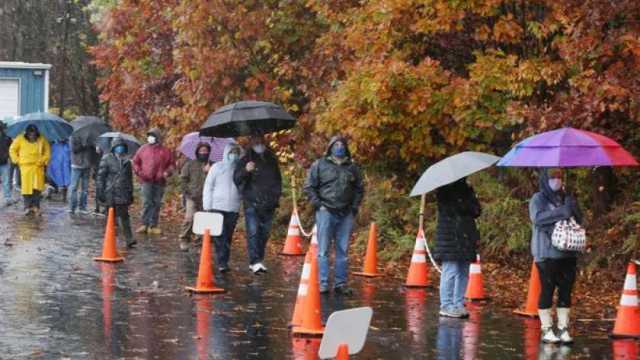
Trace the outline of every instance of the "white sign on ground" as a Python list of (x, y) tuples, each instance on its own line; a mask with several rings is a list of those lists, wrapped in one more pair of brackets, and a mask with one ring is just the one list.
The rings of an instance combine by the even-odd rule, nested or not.
[(221, 235), (222, 231), (223, 223), (223, 215), (219, 213), (199, 212), (195, 212), (192, 230), (194, 234), (203, 235), (206, 229), (209, 229), (210, 235), (213, 236), (217, 236)]
[(362, 349), (365, 343), (370, 323), (373, 313), (372, 308), (368, 307), (361, 307), (332, 313), (327, 322), (323, 338), (322, 339), (319, 351), (319, 357), (324, 360), (337, 357), (338, 348), (343, 344), (347, 345), (350, 355), (359, 353)]

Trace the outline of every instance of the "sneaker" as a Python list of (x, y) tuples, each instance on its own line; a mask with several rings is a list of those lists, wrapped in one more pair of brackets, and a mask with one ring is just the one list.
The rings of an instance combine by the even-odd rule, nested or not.
[(86, 209), (79, 209), (78, 212), (79, 214), (84, 215), (89, 215), (92, 213)]
[(334, 288), (334, 292), (338, 295), (351, 296), (353, 295), (353, 290), (346, 286), (347, 285), (343, 285)]
[(262, 262), (260, 262), (256, 264), (260, 267), (260, 271), (263, 272), (267, 272), (268, 270), (264, 265)]
[(565, 328), (563, 329), (559, 329), (560, 336), (559, 337), (561, 343), (565, 344), (569, 344), (573, 343), (573, 339), (570, 335), (568, 331), (569, 330)]
[(254, 274), (256, 275), (259, 274), (261, 269), (258, 263), (254, 264), (249, 266), (250, 271)]
[(181, 251), (186, 252), (189, 250), (189, 242), (180, 240), (182, 241), (179, 242), (179, 247)]
[(443, 317), (458, 318), (462, 318), (463, 316), (463, 314), (458, 310), (446, 310), (442, 309), (444, 310), (440, 310), (439, 315)]
[(24, 212), (24, 216), (32, 216), (33, 214), (33, 209), (29, 208), (30, 209), (25, 209)]
[(136, 247), (137, 241), (135, 240), (133, 240), (127, 243), (127, 248), (130, 248), (131, 249)]
[(220, 273), (226, 273), (230, 271), (230, 268), (227, 266), (221, 266), (217, 268)]
[(325, 294), (329, 294), (330, 291), (328, 287), (321, 286), (320, 289), (320, 294), (327, 295)]
[(463, 308), (456, 309), (456, 313), (457, 312), (462, 315), (463, 318), (468, 318), (470, 314), (469, 313), (466, 308), (462, 307)]
[(553, 328), (545, 328), (547, 329), (542, 329), (542, 337), (541, 339), (543, 343), (554, 344), (559, 343), (561, 339), (557, 337), (553, 330)]
[(145, 234), (149, 231), (148, 230), (147, 226), (143, 226), (145, 225), (141, 226), (136, 230), (136, 233), (141, 234)]
[(161, 235), (162, 233), (161, 229), (157, 227), (150, 227), (148, 231), (149, 234), (154, 235)]

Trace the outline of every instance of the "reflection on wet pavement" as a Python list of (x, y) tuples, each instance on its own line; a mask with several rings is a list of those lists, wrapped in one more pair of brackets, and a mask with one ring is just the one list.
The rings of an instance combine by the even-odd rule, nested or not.
[[(293, 311), (303, 258), (275, 256), (281, 244), (276, 240), (267, 262), (270, 273), (256, 277), (247, 270), (244, 241), (235, 240), (232, 252), (231, 272), (222, 276), (216, 273), (216, 284), (226, 289), (227, 293), (216, 295), (190, 295), (183, 287), (194, 283), (199, 260), (197, 251), (179, 252), (176, 237), (140, 238), (138, 249), (122, 251), (125, 261), (118, 264), (97, 263), (91, 259), (101, 251), (104, 219), (78, 217), (71, 219), (62, 205), (48, 204), (41, 220), (24, 220), (17, 207), (1, 210), (0, 294), (0, 358), (21, 359), (41, 358), (107, 359), (315, 359), (321, 340), (292, 338), (287, 327)], [(401, 280), (385, 277), (374, 279), (352, 278), (355, 296), (348, 298), (332, 294), (321, 297), (324, 320), (334, 311), (359, 306), (370, 306), (375, 310), (365, 349), (354, 359), (535, 359), (602, 358), (637, 359), (638, 342), (625, 340), (610, 341), (601, 335), (590, 339), (581, 334), (572, 348), (539, 346), (539, 321), (514, 317), (493, 302), (469, 305), (470, 319), (439, 319), (436, 289), (404, 289)]]

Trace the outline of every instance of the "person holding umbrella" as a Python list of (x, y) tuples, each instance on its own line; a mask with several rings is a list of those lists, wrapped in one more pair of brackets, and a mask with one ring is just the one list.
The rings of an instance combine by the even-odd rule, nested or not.
[(195, 213), (202, 210), (202, 198), (204, 182), (210, 167), (209, 161), (211, 149), (210, 145), (206, 143), (201, 143), (196, 146), (195, 153), (196, 160), (187, 160), (183, 166), (180, 173), (181, 189), (183, 195), (185, 199), (185, 216), (179, 244), (180, 250), (187, 251), (190, 243), (192, 234), (193, 220)]
[(129, 207), (133, 202), (133, 174), (131, 161), (126, 155), (128, 151), (128, 146), (124, 140), (120, 138), (115, 138), (112, 142), (112, 150), (101, 159), (98, 170), (96, 191), (98, 199), (108, 207), (114, 208), (115, 213), (118, 223), (118, 228), (122, 230), (128, 248), (132, 248), (137, 243), (133, 237), (130, 222)]
[(234, 172), (234, 182), (240, 191), (243, 200), (250, 266), (250, 270), (255, 274), (268, 271), (263, 263), (266, 245), (268, 240), (275, 211), (279, 205), (279, 201), (282, 191), (282, 180), (277, 158), (272, 150), (268, 148), (262, 135), (252, 135), (244, 155), (238, 162)]
[[(578, 224), (582, 224), (582, 214), (574, 197), (565, 191), (563, 184), (563, 170), (559, 168), (544, 169), (540, 169), (539, 183), (539, 191), (533, 195), (529, 203), (529, 211), (532, 227), (531, 251), (540, 276), (541, 286), (541, 292), (538, 305), (542, 331), (542, 341), (549, 343), (569, 343), (573, 341), (568, 331), (571, 302), (571, 295), (577, 272), (577, 260), (578, 252), (559, 250), (552, 245), (551, 235), (557, 222), (574, 218)], [(558, 321), (559, 337), (553, 332), (553, 321), (551, 311), (554, 293), (557, 289), (558, 295), (556, 307)]]
[(5, 122), (0, 122), (0, 180), (2, 183), (2, 190), (4, 198), (4, 206), (9, 206), (13, 204), (12, 193), (11, 164), (9, 150), (13, 140), (5, 134), (6, 126)]
[(324, 294), (329, 293), (329, 259), (331, 242), (335, 241), (335, 272), (334, 291), (339, 294), (350, 296), (353, 291), (347, 286), (348, 274), (348, 250), (354, 219), (364, 195), (362, 176), (359, 168), (353, 161), (349, 152), (347, 140), (341, 136), (334, 136), (329, 142), (325, 156), (314, 162), (310, 169), (303, 189), (316, 210), (317, 233), (319, 250), (317, 256), (320, 273), (320, 292)]
[[(71, 182), (69, 191), (70, 195), (69, 204), (69, 214), (75, 214), (76, 210), (83, 214), (88, 213), (87, 207), (88, 205), (88, 191), (90, 174), (96, 154), (94, 145), (84, 143), (82, 137), (74, 133), (70, 139), (71, 161)], [(78, 190), (81, 191), (78, 197)]]
[(36, 125), (31, 124), (26, 127), (25, 132), (17, 137), (10, 147), (10, 154), (11, 160), (19, 166), (21, 177), (21, 192), (24, 199), (25, 215), (40, 215), (40, 195), (44, 188), (45, 184), (45, 170), (50, 159), (51, 153), (50, 143), (41, 135)]
[(143, 225), (137, 229), (136, 233), (148, 233), (154, 235), (160, 235), (162, 231), (158, 228), (159, 216), (167, 180), (175, 169), (175, 163), (174, 156), (171, 150), (162, 145), (162, 135), (160, 129), (156, 128), (152, 128), (147, 133), (147, 144), (143, 145), (136, 153), (133, 159), (133, 169), (135, 173), (142, 182), (143, 212), (142, 217)]

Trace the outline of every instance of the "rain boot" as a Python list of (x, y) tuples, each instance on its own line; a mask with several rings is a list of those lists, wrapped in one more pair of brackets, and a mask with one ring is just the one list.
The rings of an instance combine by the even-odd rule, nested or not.
[(560, 341), (565, 344), (569, 344), (573, 342), (573, 340), (569, 333), (568, 329), (570, 317), (570, 308), (557, 308), (558, 322), (558, 328), (560, 335)]
[(542, 335), (542, 342), (555, 344), (560, 342), (560, 338), (556, 336), (553, 330), (553, 321), (551, 313), (551, 309), (539, 309), (538, 312), (541, 323)]

